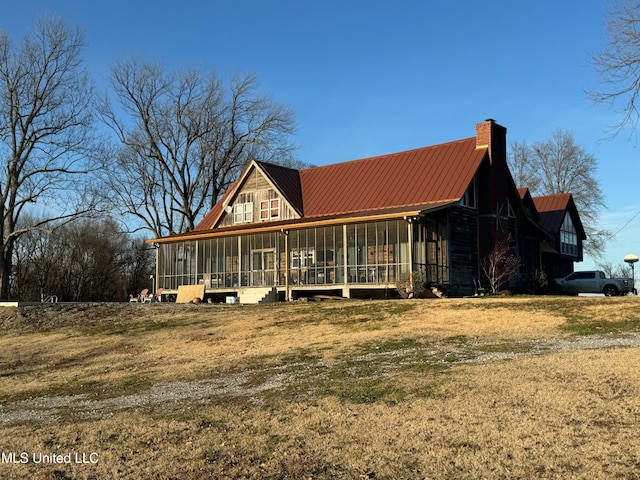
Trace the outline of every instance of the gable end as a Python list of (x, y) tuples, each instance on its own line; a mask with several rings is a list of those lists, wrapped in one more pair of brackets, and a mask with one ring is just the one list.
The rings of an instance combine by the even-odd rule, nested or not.
[(284, 220), (299, 219), (301, 216), (287, 199), (285, 194), (277, 187), (265, 173), (258, 162), (252, 161), (241, 177), (240, 181), (234, 193), (224, 203), (221, 216), (216, 223), (215, 227), (225, 227), (245, 224)]

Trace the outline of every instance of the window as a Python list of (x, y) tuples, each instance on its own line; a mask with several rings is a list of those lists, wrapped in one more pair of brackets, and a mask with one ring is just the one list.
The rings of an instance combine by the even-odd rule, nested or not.
[(469, 186), (462, 198), (461, 197), (460, 204), (461, 206), (465, 206), (471, 208), (476, 208), (477, 204), (476, 189), (476, 180), (474, 176)]
[(566, 213), (560, 231), (560, 246), (562, 254), (573, 256), (578, 256), (578, 241), (577, 234), (569, 213)]
[(280, 199), (276, 199), (266, 200), (260, 202), (260, 219), (263, 221), (272, 219), (276, 219), (280, 217)]
[(234, 223), (247, 223), (253, 221), (253, 205), (252, 201), (247, 203), (243, 203), (235, 204), (233, 209), (234, 217)]
[(596, 278), (596, 272), (592, 272), (586, 271), (588, 272), (576, 272), (570, 276), (569, 280), (583, 280), (588, 279), (590, 280)]

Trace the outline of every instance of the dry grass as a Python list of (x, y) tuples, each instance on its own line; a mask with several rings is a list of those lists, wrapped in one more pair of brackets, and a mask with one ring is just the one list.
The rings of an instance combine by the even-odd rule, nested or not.
[(640, 331), (639, 298), (515, 298), (459, 300), (312, 303), (265, 306), (103, 305), (13, 309), (0, 309), (0, 417), (37, 404), (80, 394), (91, 404), (143, 393), (162, 382), (239, 381), (241, 388), (203, 396), (96, 411), (73, 404), (54, 409), (54, 416), (5, 422), (0, 434), (0, 452), (100, 454), (98, 464), (0, 464), (0, 478), (323, 478), (439, 478), (637, 478), (640, 467), (640, 371), (640, 348), (603, 349), (518, 357), (511, 360), (464, 363), (482, 351), (525, 353), (539, 341), (588, 335), (620, 336)]

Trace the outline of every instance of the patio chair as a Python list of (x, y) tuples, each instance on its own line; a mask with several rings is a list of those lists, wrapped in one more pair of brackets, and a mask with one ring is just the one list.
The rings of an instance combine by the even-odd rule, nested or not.
[(143, 289), (138, 296), (130, 295), (129, 299), (130, 303), (136, 303), (140, 302), (144, 303), (149, 295), (148, 296), (149, 289)]
[(150, 302), (161, 302), (161, 297), (163, 290), (163, 288), (158, 288), (154, 294), (150, 294), (142, 301), (143, 303)]

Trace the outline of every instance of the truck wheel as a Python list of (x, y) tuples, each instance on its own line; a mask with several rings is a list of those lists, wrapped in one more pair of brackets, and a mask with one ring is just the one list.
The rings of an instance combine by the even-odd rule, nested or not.
[(618, 289), (613, 285), (606, 285), (603, 290), (604, 295), (607, 296), (617, 296), (618, 294)]

